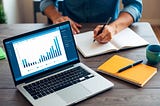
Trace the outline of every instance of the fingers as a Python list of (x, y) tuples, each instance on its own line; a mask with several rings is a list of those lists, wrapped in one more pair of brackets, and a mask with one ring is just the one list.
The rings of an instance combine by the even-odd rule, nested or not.
[(70, 21), (71, 23), (72, 30), (73, 34), (81, 33), (80, 32), (79, 28), (81, 28), (81, 25), (73, 21)]
[(98, 25), (94, 30), (94, 35), (95, 39), (96, 37), (97, 36), (99, 31), (101, 30), (102, 26), (103, 25)]
[(62, 16), (60, 17), (54, 21), (52, 22), (56, 24), (59, 23), (67, 21), (70, 21), (71, 26), (73, 34), (81, 33), (80, 32), (79, 28), (80, 28), (83, 26), (79, 24), (70, 19), (70, 18), (66, 16)]
[(94, 38), (97, 42), (101, 43), (105, 43), (109, 42), (112, 38), (112, 33), (110, 28), (108, 27), (110, 26), (105, 26), (105, 27), (102, 32), (103, 33), (101, 33), (98, 35), (97, 35), (99, 30), (101, 30), (102, 26), (101, 25), (97, 26), (94, 30)]

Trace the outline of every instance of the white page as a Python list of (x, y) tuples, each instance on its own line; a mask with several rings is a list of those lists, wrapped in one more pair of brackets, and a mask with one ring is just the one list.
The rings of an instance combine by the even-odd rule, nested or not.
[(88, 57), (101, 54), (106, 53), (106, 51), (110, 52), (111, 51), (115, 51), (117, 48), (114, 47), (110, 42), (105, 44), (101, 44), (97, 42), (93, 42), (94, 38), (93, 40), (93, 31), (87, 31), (89, 32), (82, 33), (75, 35), (74, 36), (76, 44), (76, 45), (78, 49), (84, 56), (84, 57)]
[(112, 40), (110, 42), (116, 46), (117, 48), (121, 49), (135, 47), (141, 46), (149, 44), (149, 43), (142, 38), (129, 28), (127, 28), (123, 30), (117, 34), (113, 36)]

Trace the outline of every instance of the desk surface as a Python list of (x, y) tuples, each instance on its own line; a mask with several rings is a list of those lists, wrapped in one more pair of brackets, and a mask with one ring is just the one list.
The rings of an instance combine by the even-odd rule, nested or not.
[[(108, 75), (100, 74), (111, 81), (115, 84), (114, 88), (108, 91), (104, 92), (77, 104), (79, 106), (158, 106), (160, 103), (160, 71), (160, 64), (158, 64), (154, 66), (158, 68), (158, 73), (142, 88), (140, 88), (136, 86), (120, 80), (109, 76)], [(17, 106), (29, 106), (31, 105), (21, 94), (15, 87), (12, 78), (7, 59), (3, 60), (0, 60), (0, 105), (3, 106), (10, 106), (8, 105)], [(137, 48), (111, 53), (89, 58), (85, 58), (80, 54), (81, 63), (82, 62), (90, 67), (94, 70), (101, 64), (107, 60), (107, 59), (116, 54), (127, 57), (134, 60), (144, 60), (144, 63), (147, 64), (147, 61), (145, 55), (145, 48), (147, 47), (139, 47), (141, 48)], [(3, 47), (2, 42), (3, 39), (7, 37), (12, 36), (37, 29), (41, 28), (46, 26), (43, 24), (23, 24), (5, 25), (1, 24), (0, 27), (0, 46)], [(159, 43), (149, 23), (136, 23), (130, 27), (146, 40), (151, 43), (155, 44)], [(83, 24), (83, 28), (81, 29), (82, 33), (84, 31), (91, 30), (95, 28), (96, 24)]]

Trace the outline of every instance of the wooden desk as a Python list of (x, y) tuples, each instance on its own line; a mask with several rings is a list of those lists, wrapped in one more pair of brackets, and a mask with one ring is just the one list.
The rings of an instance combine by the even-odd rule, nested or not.
[[(159, 106), (160, 102), (160, 68), (160, 64), (158, 64), (154, 66), (158, 68), (158, 73), (142, 88), (140, 88), (136, 86), (120, 80), (103, 74), (100, 74), (111, 81), (115, 84), (114, 88), (110, 90), (97, 95), (91, 98), (81, 102), (76, 105), (79, 106)], [(3, 106), (29, 106), (31, 105), (16, 89), (13, 82), (10, 70), (8, 64), (7, 59), (3, 60), (0, 60), (0, 105)], [(81, 61), (93, 69), (96, 70), (97, 67), (105, 61), (112, 56), (116, 54), (124, 56), (134, 60), (139, 60), (143, 59), (147, 65), (147, 61), (145, 57), (145, 47), (141, 47), (141, 48), (126, 50), (113, 53), (106, 54), (90, 58), (83, 58), (81, 54), (80, 53), (80, 57)], [(7, 37), (30, 31), (36, 29), (41, 28), (46, 26), (42, 24), (16, 24), (14, 25), (0, 25), (0, 45), (2, 48), (2, 40)], [(150, 25), (147, 23), (136, 23), (130, 27), (132, 28), (132, 29), (138, 33), (138, 34), (151, 43), (157, 44), (158, 42), (155, 35), (152, 30)], [(95, 24), (83, 24), (83, 27), (81, 31), (84, 31), (91, 30), (97, 25)]]

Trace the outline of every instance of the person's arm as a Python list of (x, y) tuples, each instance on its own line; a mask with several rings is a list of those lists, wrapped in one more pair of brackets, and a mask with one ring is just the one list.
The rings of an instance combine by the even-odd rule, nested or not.
[(59, 12), (58, 11), (53, 5), (49, 5), (51, 6), (46, 7), (44, 11), (44, 14), (54, 23), (56, 23), (56, 20), (63, 15), (59, 14), (61, 13)]
[[(120, 12), (119, 16), (115, 21), (108, 25), (106, 25), (102, 33), (98, 35), (97, 35), (99, 30), (100, 30), (102, 26), (100, 26), (100, 25), (95, 28), (94, 31), (94, 39), (100, 43), (106, 43), (112, 39), (112, 35), (113, 36), (119, 32), (123, 29), (129, 26), (134, 22), (138, 21), (141, 16), (142, 8), (141, 0), (134, 0), (135, 2), (136, 3), (133, 3), (133, 0), (129, 5), (125, 5), (128, 3), (126, 1), (128, 0), (123, 0), (124, 6), (125, 6), (123, 10)], [(135, 1), (139, 1), (140, 2), (137, 2)]]
[(108, 25), (106, 25), (102, 33), (98, 35), (97, 36), (98, 31), (103, 27), (100, 25), (98, 25), (94, 30), (94, 39), (100, 43), (106, 43), (112, 39), (112, 35), (113, 36), (119, 32), (123, 29), (127, 27), (133, 23), (133, 19), (131, 15), (125, 12), (121, 12), (119, 16), (115, 21)]
[(41, 11), (55, 24), (60, 23), (66, 21), (70, 21), (71, 26), (72, 28), (73, 34), (79, 33), (80, 32), (78, 28), (82, 27), (81, 26), (81, 25), (75, 22), (67, 16), (62, 16), (60, 12), (56, 9), (52, 2), (51, 1), (49, 5), (49, 2), (47, 6), (47, 2), (45, 2), (45, 0), (44, 1), (44, 3), (42, 0), (41, 5), (41, 9), (42, 7)]

